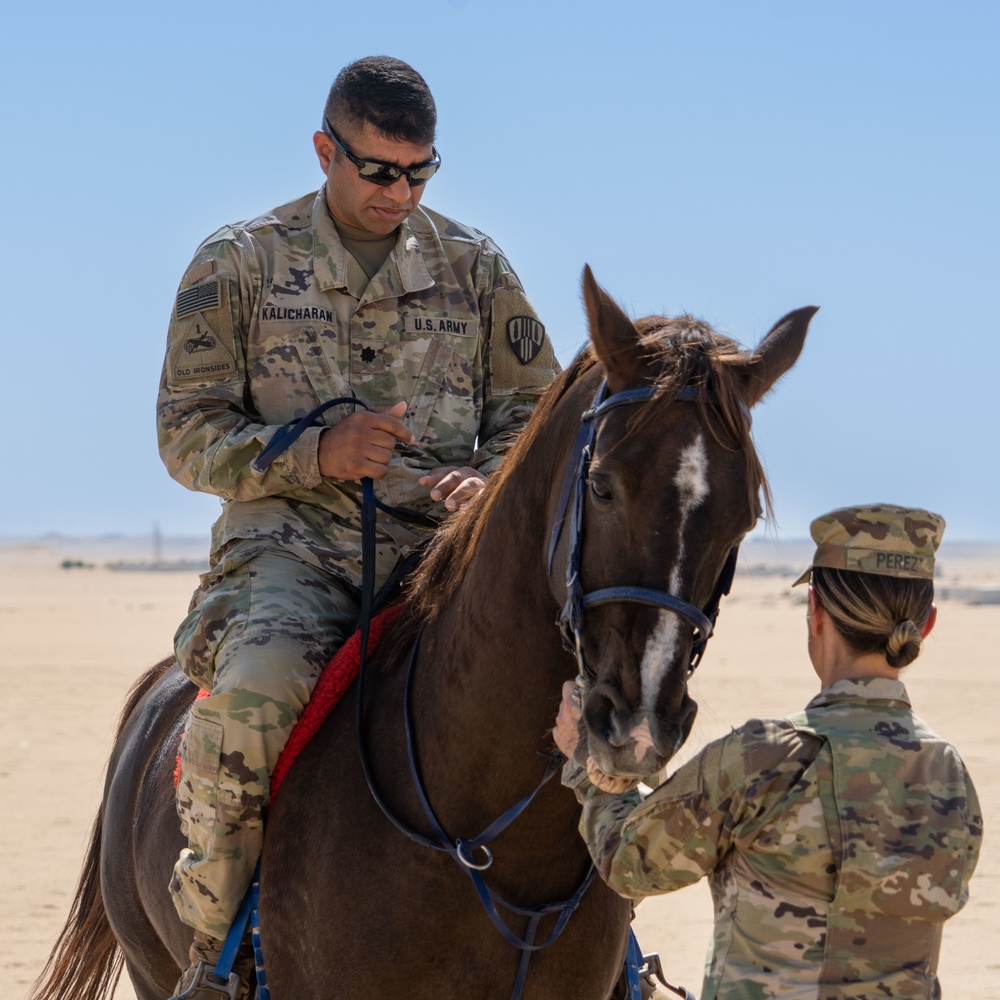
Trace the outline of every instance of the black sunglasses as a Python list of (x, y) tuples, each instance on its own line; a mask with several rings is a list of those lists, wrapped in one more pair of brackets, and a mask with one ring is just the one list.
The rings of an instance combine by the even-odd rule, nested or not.
[(340, 151), (357, 167), (361, 178), (380, 186), (388, 186), (396, 182), (401, 176), (405, 176), (410, 187), (421, 186), (434, 175), (441, 165), (441, 157), (432, 145), (433, 158), (427, 162), (406, 167), (380, 161), (363, 159), (356, 156), (336, 134), (328, 120), (325, 116), (323, 120), (324, 129)]

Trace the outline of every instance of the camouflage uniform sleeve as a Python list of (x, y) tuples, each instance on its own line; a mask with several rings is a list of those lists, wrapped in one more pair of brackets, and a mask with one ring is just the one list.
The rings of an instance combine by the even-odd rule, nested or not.
[(970, 882), (979, 860), (984, 832), (983, 811), (975, 787), (963, 761), (962, 765), (966, 786), (966, 812), (969, 844), (962, 868), (961, 906), (968, 901)]
[(318, 441), (321, 428), (310, 428), (260, 476), (249, 467), (279, 427), (267, 424), (253, 410), (248, 384), (246, 350), (249, 323), (260, 294), (260, 271), (248, 235), (224, 228), (203, 244), (182, 278), (170, 321), (166, 354), (157, 404), (158, 441), (161, 457), (172, 477), (191, 490), (210, 493), (227, 499), (248, 500), (280, 494), (299, 487), (312, 488), (319, 484)]
[(563, 783), (573, 787), (583, 807), (580, 828), (598, 870), (610, 887), (622, 895), (636, 900), (650, 894), (670, 892), (694, 883), (711, 871), (731, 847), (734, 828), (744, 808), (745, 769), (739, 731), (710, 744), (643, 800), (637, 791), (616, 795), (601, 792), (586, 779), (586, 773), (576, 765), (568, 765), (564, 772)]
[(480, 261), (480, 301), (484, 364), (483, 381), (484, 404), (473, 465), (486, 475), (493, 472), (521, 433), (540, 396), (548, 387), (560, 370), (550, 341), (510, 264), (494, 245), (489, 241)]
[(563, 782), (573, 788), (584, 807), (579, 828), (605, 881), (619, 894), (632, 898), (672, 891), (694, 883), (714, 870), (731, 850), (745, 851), (747, 840), (755, 836), (755, 825), (812, 794), (811, 786), (801, 779), (820, 751), (822, 740), (801, 735), (785, 720), (749, 720), (743, 726), (709, 745), (643, 800), (638, 800), (634, 792), (620, 797), (603, 793), (590, 784), (585, 772), (565, 769)]

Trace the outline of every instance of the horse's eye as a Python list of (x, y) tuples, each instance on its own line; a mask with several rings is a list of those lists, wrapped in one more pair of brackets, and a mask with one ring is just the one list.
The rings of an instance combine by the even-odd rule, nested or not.
[(590, 482), (590, 490), (592, 495), (597, 502), (606, 504), (612, 502), (614, 498), (612, 493), (606, 481), (600, 478), (592, 478)]

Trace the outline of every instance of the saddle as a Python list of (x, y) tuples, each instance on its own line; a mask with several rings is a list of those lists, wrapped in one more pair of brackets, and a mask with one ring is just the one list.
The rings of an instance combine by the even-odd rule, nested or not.
[[(275, 797), (293, 762), (312, 738), (357, 677), (360, 665), (361, 634), (359, 630), (353, 633), (324, 668), (311, 697), (278, 758), (271, 776), (269, 805), (273, 803)], [(368, 656), (373, 653), (383, 635), (401, 615), (406, 606), (400, 602), (385, 608), (377, 613), (371, 622), (368, 643)]]
[[(333, 656), (324, 668), (311, 697), (278, 758), (271, 776), (269, 805), (273, 802), (279, 788), (295, 760), (312, 738), (357, 677), (360, 665), (361, 632), (357, 629)], [(369, 632), (368, 655), (373, 653), (382, 637), (403, 612), (406, 606), (398, 602), (380, 610), (372, 620)], [(178, 755), (174, 773), (174, 787), (179, 782), (180, 760)], [(209, 692), (199, 689), (195, 701), (207, 697)]]

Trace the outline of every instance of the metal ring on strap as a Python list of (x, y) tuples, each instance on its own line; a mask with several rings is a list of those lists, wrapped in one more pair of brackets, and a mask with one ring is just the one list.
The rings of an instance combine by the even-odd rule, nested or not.
[[(461, 863), (468, 868), (478, 871), (486, 871), (493, 863), (493, 855), (485, 845), (479, 845), (478, 849), (485, 855), (485, 859), (482, 863), (478, 863), (472, 858), (471, 853), (475, 848), (471, 843), (460, 838), (455, 842), (456, 854)], [(468, 857), (466, 853), (468, 850)]]

